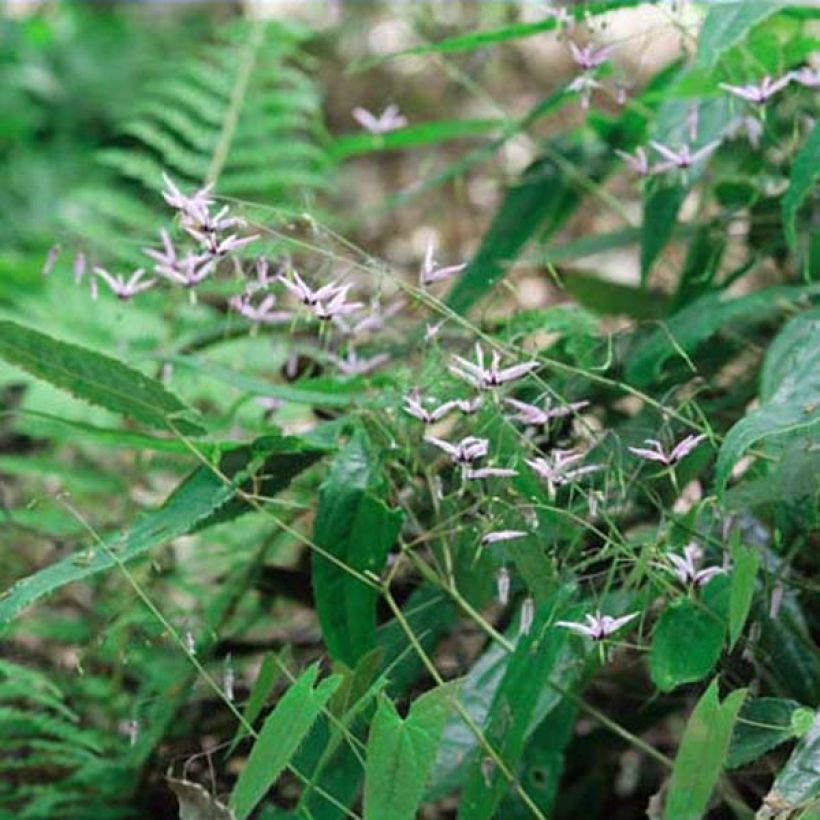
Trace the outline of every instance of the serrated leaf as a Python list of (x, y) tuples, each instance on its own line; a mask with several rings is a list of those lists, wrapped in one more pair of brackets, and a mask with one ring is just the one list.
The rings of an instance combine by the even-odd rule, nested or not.
[(365, 434), (359, 429), (332, 463), (328, 476), (321, 488), (314, 530), (314, 542), (326, 553), (335, 557), (336, 562), (314, 550), (312, 557), (312, 577), (317, 609), (323, 636), (331, 656), (353, 668), (361, 656), (376, 647), (376, 617), (377, 591), (346, 571), (345, 566), (360, 572), (380, 572), (401, 527), (402, 511), (388, 507), (379, 494), (377, 462), (370, 450)]
[(733, 648), (745, 625), (753, 599), (757, 573), (760, 562), (760, 557), (754, 547), (746, 547), (738, 540), (733, 543), (731, 548), (732, 564), (729, 611), (729, 647)]
[(679, 599), (666, 607), (658, 620), (653, 633), (649, 661), (650, 674), (654, 684), (663, 691), (668, 691), (684, 683), (700, 680), (710, 672), (720, 656), (724, 635), (724, 626), (712, 611), (687, 599)]
[[(251, 691), (242, 713), (245, 723), (252, 726), (262, 710), (268, 697), (277, 681), (281, 676), (283, 670), (274, 655), (267, 653), (264, 657)], [(239, 742), (247, 736), (248, 732), (244, 725), (240, 724), (227, 752), (228, 757), (232, 754)]]
[(797, 244), (796, 218), (798, 209), (802, 203), (811, 192), (820, 176), (820, 124), (816, 123), (810, 135), (793, 160), (790, 176), (789, 186), (782, 200), (782, 209), (784, 230), (788, 244), (794, 250)]
[(274, 784), (282, 772), (288, 765), (323, 708), (341, 682), (343, 677), (335, 675), (326, 679), (314, 688), (318, 672), (318, 665), (313, 665), (303, 673), (284, 695), (265, 722), (242, 770), (230, 798), (230, 806), (238, 820), (244, 820)]
[(298, 439), (271, 437), (264, 437), (250, 447), (241, 447), (224, 455), (219, 469), (230, 479), (226, 482), (209, 466), (198, 467), (175, 489), (160, 508), (141, 517), (129, 531), (104, 537), (108, 548), (104, 549), (92, 541), (88, 548), (65, 558), (17, 582), (0, 596), (0, 626), (12, 620), (24, 609), (46, 595), (72, 582), (86, 578), (134, 559), (173, 538), (241, 514), (249, 509), (246, 500), (233, 501), (238, 489), (249, 480), (251, 474), (260, 467), (264, 469), (269, 492), (281, 490), (296, 475), (319, 458), (325, 450), (307, 447)]
[(10, 321), (0, 321), (0, 357), (80, 399), (134, 419), (151, 427), (193, 435), (203, 434), (206, 430), (195, 420), (196, 414), (161, 384), (117, 360), (80, 346), (59, 340)]
[(716, 679), (702, 695), (690, 717), (676, 756), (669, 786), (663, 820), (693, 820), (704, 816), (710, 796), (722, 769), (737, 715), (746, 696), (746, 689), (737, 690), (731, 693), (720, 704), (718, 693), (718, 685)]
[(735, 726), (727, 756), (726, 767), (731, 769), (745, 765), (757, 759), (770, 750), (795, 736), (792, 720), (793, 715), (803, 708), (796, 701), (777, 698), (764, 697), (747, 700), (741, 709)]
[(426, 783), (433, 765), (454, 692), (452, 685), (444, 685), (426, 693), (414, 701), (406, 718), (402, 720), (389, 698), (381, 698), (368, 738), (364, 796), (364, 820), (413, 820), (424, 793)]

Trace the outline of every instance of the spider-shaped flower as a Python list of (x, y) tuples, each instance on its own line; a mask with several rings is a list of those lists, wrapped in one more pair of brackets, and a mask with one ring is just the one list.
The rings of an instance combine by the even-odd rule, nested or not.
[(720, 140), (713, 140), (693, 153), (689, 144), (683, 144), (677, 151), (657, 141), (651, 141), (651, 146), (667, 160), (653, 166), (652, 172), (661, 173), (674, 169), (686, 171), (715, 151), (720, 144)]
[(669, 450), (665, 450), (659, 441), (652, 439), (646, 439), (645, 443), (651, 445), (652, 449), (633, 447), (631, 446), (627, 448), (634, 454), (645, 460), (653, 461), (671, 466), (681, 460), (698, 446), (707, 436), (702, 435), (688, 435)]
[(245, 292), (230, 299), (229, 303), (232, 308), (243, 316), (256, 324), (275, 324), (289, 321), (293, 316), (290, 312), (273, 310), (276, 300), (275, 294), (267, 294), (255, 305), (253, 301), (253, 293)]
[(586, 623), (566, 621), (558, 621), (555, 625), (561, 627), (590, 638), (594, 641), (600, 641), (611, 635), (639, 616), (639, 611), (619, 618), (603, 615), (599, 611), (593, 614), (584, 615)]
[(630, 168), (640, 176), (645, 176), (649, 174), (650, 169), (648, 156), (646, 150), (642, 146), (637, 148), (634, 155), (617, 149), (615, 151), (616, 155), (625, 161)]
[(431, 240), (427, 246), (423, 262), (420, 271), (419, 280), (422, 285), (426, 285), (443, 280), (464, 270), (466, 266), (464, 263), (450, 266), (439, 267), (434, 258), (434, 244)]
[(356, 311), (363, 307), (362, 303), (346, 301), (351, 284), (340, 285), (334, 281), (314, 290), (308, 286), (295, 270), (292, 272), (293, 280), (281, 275), (276, 278), (319, 319), (328, 320), (338, 316), (344, 316)]
[(405, 127), (408, 122), (406, 117), (400, 114), (398, 106), (390, 103), (379, 116), (362, 107), (355, 107), (352, 112), (353, 118), (366, 130), (373, 134), (382, 134)]
[(551, 489), (577, 480), (583, 476), (601, 469), (600, 465), (573, 466), (584, 458), (584, 454), (572, 451), (556, 450), (547, 458), (540, 457), (525, 461), (535, 471), (538, 476), (546, 481)]
[(658, 563), (659, 567), (671, 573), (683, 584), (687, 586), (695, 585), (700, 586), (704, 585), (715, 576), (726, 572), (725, 568), (716, 566), (698, 569), (698, 566), (703, 555), (702, 549), (695, 542), (691, 542), (684, 547), (683, 556), (670, 553), (666, 556), (668, 563)]
[(469, 466), (475, 461), (485, 456), (488, 451), (488, 440), (472, 436), (466, 437), (455, 445), (433, 436), (427, 436), (425, 440), (435, 445), (449, 455), (454, 464)]
[(772, 80), (771, 76), (765, 76), (759, 83), (739, 86), (725, 83), (720, 83), (718, 87), (755, 105), (763, 105), (773, 96), (789, 84), (794, 75), (790, 72), (776, 80)]
[(611, 52), (611, 47), (596, 48), (592, 45), (588, 45), (581, 47), (570, 41), (569, 46), (574, 61), (582, 71), (588, 72), (600, 66), (608, 60)]
[(545, 408), (543, 408), (510, 398), (504, 398), (505, 403), (519, 411), (513, 418), (526, 424), (537, 426), (545, 425), (552, 418), (562, 418), (575, 413), (588, 405), (589, 401), (583, 401), (562, 405), (552, 406), (551, 400), (547, 399)]
[(402, 409), (410, 415), (422, 421), (426, 424), (432, 424), (440, 420), (457, 407), (457, 401), (448, 401), (429, 411), (424, 405), (418, 390), (413, 390), (404, 400), (404, 405)]
[(379, 354), (366, 358), (360, 358), (354, 349), (351, 347), (344, 358), (333, 355), (328, 356), (338, 369), (343, 375), (352, 376), (361, 376), (370, 373), (389, 360), (389, 355), (385, 353)]
[(459, 356), (452, 356), (453, 363), (448, 368), (453, 375), (468, 382), (473, 386), (479, 389), (490, 389), (500, 386), (505, 383), (519, 379), (539, 366), (536, 361), (522, 363), (500, 370), (500, 354), (496, 351), (492, 351), (492, 360), (489, 367), (485, 367), (484, 353), (480, 345), (476, 344), (476, 357), (477, 361), (475, 364)]
[(127, 279), (123, 274), (114, 275), (100, 267), (94, 267), (91, 282), (92, 298), (97, 299), (97, 277), (104, 281), (117, 298), (123, 301), (128, 301), (136, 295), (149, 289), (155, 285), (157, 280), (153, 279), (144, 280), (145, 270), (141, 268), (134, 271)]

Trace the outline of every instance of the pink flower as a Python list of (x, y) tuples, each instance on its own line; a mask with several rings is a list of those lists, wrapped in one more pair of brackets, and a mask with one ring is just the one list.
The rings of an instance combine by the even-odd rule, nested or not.
[(550, 419), (565, 417), (578, 411), (590, 403), (585, 401), (552, 407), (548, 398), (545, 409), (513, 399), (505, 398), (505, 403), (516, 409), (518, 413), (514, 418), (524, 423), (536, 426), (545, 425)]
[(648, 439), (644, 443), (651, 445), (651, 449), (632, 447), (627, 447), (632, 453), (645, 460), (658, 462), (670, 466), (681, 460), (699, 445), (707, 437), (704, 435), (688, 435), (677, 444), (669, 451), (665, 450), (658, 440)]
[(584, 476), (600, 469), (600, 465), (575, 466), (585, 455), (572, 451), (555, 450), (549, 458), (540, 457), (525, 461), (535, 471), (538, 476), (547, 482), (552, 493), (556, 487), (575, 481)]
[(667, 160), (657, 164), (651, 169), (655, 173), (661, 173), (672, 169), (687, 170), (716, 150), (720, 144), (720, 140), (714, 140), (692, 153), (690, 146), (686, 144), (682, 145), (680, 149), (676, 151), (656, 141), (651, 142), (652, 147)]
[(421, 285), (426, 285), (443, 280), (467, 268), (465, 263), (443, 267), (438, 267), (434, 258), (434, 245), (432, 241), (428, 243), (424, 259), (420, 271), (419, 278)]
[(507, 541), (512, 540), (516, 540), (527, 536), (529, 534), (523, 531), (507, 530), (486, 533), (481, 539), (480, 543), (485, 546)]
[(405, 127), (407, 124), (407, 118), (400, 114), (398, 106), (394, 104), (389, 104), (381, 114), (377, 116), (362, 107), (357, 107), (353, 109), (352, 114), (353, 118), (366, 130), (373, 134), (382, 134)]
[(773, 96), (789, 84), (793, 77), (793, 73), (788, 73), (774, 82), (770, 76), (766, 76), (757, 84), (749, 84), (740, 86), (723, 83), (718, 84), (720, 88), (755, 105), (763, 105)]
[(292, 317), (292, 313), (285, 311), (274, 311), (273, 308), (277, 298), (272, 294), (265, 295), (258, 304), (254, 305), (252, 293), (246, 293), (232, 297), (229, 302), (230, 306), (243, 316), (256, 324), (274, 324), (289, 321)]
[[(138, 294), (156, 285), (156, 279), (143, 280), (145, 273), (144, 269), (135, 270), (127, 279), (124, 275), (113, 275), (101, 267), (94, 267), (93, 272), (94, 276), (102, 279), (117, 298), (123, 301), (129, 300)], [(96, 299), (96, 280), (93, 280), (92, 295)]]
[(619, 618), (614, 618), (597, 612), (593, 614), (586, 614), (585, 619), (586, 623), (559, 621), (554, 625), (561, 627), (590, 638), (595, 641), (599, 641), (614, 633), (628, 623), (638, 617), (640, 613), (636, 612)]
[(570, 41), (569, 46), (574, 62), (584, 71), (590, 71), (606, 62), (609, 58), (611, 51), (610, 47), (596, 48), (592, 45), (588, 45), (581, 47)]
[(465, 465), (469, 466), (476, 460), (485, 456), (488, 451), (488, 440), (470, 436), (466, 437), (455, 445), (449, 443), (433, 436), (428, 436), (424, 439), (433, 444), (447, 453), (455, 464)]
[(354, 376), (366, 375), (388, 361), (390, 357), (387, 353), (377, 354), (368, 358), (359, 358), (354, 349), (350, 348), (345, 359), (331, 354), (329, 357), (336, 365), (339, 370), (343, 375)]
[(618, 156), (626, 162), (628, 166), (640, 176), (646, 176), (649, 172), (649, 163), (646, 151), (643, 147), (638, 147), (634, 155), (628, 153), (617, 149), (614, 151)]
[(405, 403), (403, 407), (404, 411), (427, 424), (432, 424), (442, 419), (457, 406), (455, 401), (447, 401), (431, 411), (425, 408), (418, 390), (413, 390), (404, 400)]
[(490, 389), (520, 378), (539, 366), (537, 362), (533, 361), (519, 364), (503, 369), (499, 369), (500, 361), (500, 354), (496, 351), (492, 351), (492, 361), (490, 367), (486, 368), (484, 362), (484, 355), (480, 345), (476, 344), (476, 353), (477, 363), (475, 364), (459, 356), (452, 356), (453, 363), (448, 368), (451, 373), (457, 377), (465, 380), (478, 389)]
[(683, 556), (672, 554), (666, 556), (669, 565), (661, 563), (659, 567), (670, 572), (683, 584), (687, 586), (691, 585), (702, 586), (718, 574), (725, 574), (726, 569), (722, 567), (713, 567), (698, 569), (698, 565), (702, 557), (702, 550), (695, 542), (691, 542), (684, 547)]

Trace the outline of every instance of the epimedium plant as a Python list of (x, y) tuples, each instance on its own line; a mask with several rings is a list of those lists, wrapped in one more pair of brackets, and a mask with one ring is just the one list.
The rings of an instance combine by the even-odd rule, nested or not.
[[(100, 162), (132, 181), (109, 179), (111, 211), (97, 224), (82, 189), (65, 225), (77, 250), (48, 253), (44, 287), (66, 318), (44, 316), (42, 302), (18, 297), (0, 320), (0, 356), (26, 385), (8, 427), (18, 438), (0, 463), (15, 480), (4, 509), (11, 531), (33, 549), (10, 558), (0, 617), (8, 651), (0, 664), (0, 725), (6, 738), (0, 803), (17, 817), (136, 816), (177, 810), (148, 803), (144, 791), (177, 797), (180, 817), (317, 817), (412, 818), (420, 811), (459, 818), (604, 816), (614, 802), (670, 820), (707, 816), (810, 817), (817, 808), (819, 661), (813, 643), (818, 498), (819, 342), (815, 182), (818, 174), (816, 10), (784, 2), (662, 3), (663, 25), (680, 33), (681, 54), (639, 87), (617, 58), (631, 43), (610, 36), (611, 16), (639, 4), (617, 0), (545, 12), (541, 19), (441, 37), (383, 59), (457, 59), (536, 36), (558, 41), (573, 66), (571, 76), (518, 120), (416, 122), (391, 101), (379, 115), (355, 105), (350, 116), (364, 131), (332, 138), (320, 126), (303, 30), (246, 23), (185, 67), (169, 87), (153, 87), (125, 128), (134, 145), (103, 150)], [(345, 237), (345, 220), (309, 202), (349, 158), (478, 138), (484, 142), (387, 204), (391, 210), (487, 163), (510, 140), (573, 110), (581, 124), (537, 143), (534, 159), (505, 190), (469, 261), (452, 259), (431, 241), (412, 276)], [(534, 263), (562, 294), (560, 304), (516, 311), (517, 267)], [(632, 285), (605, 279), (570, 263), (624, 247), (635, 250)], [(598, 208), (624, 221), (615, 231), (565, 239), (573, 218)], [(266, 135), (288, 147), (260, 177)], [(56, 646), (66, 657), (54, 666), (40, 653)], [(629, 195), (640, 208), (637, 222), (622, 201)]]

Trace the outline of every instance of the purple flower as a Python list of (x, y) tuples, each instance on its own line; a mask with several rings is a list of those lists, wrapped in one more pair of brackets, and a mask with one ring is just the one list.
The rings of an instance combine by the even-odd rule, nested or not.
[(585, 72), (590, 71), (606, 62), (609, 58), (611, 51), (611, 47), (596, 48), (592, 45), (588, 45), (581, 47), (570, 41), (569, 46), (574, 62)]
[(407, 118), (400, 114), (398, 106), (390, 103), (378, 117), (363, 107), (355, 107), (352, 112), (353, 118), (366, 130), (373, 134), (382, 134), (405, 127), (408, 123)]
[(483, 351), (480, 345), (476, 344), (476, 353), (477, 363), (473, 363), (459, 356), (452, 356), (453, 363), (448, 368), (453, 375), (468, 382), (473, 386), (479, 389), (490, 389), (520, 378), (539, 366), (538, 362), (532, 361), (515, 365), (504, 369), (499, 369), (500, 361), (500, 354), (496, 351), (492, 351), (492, 361), (489, 369), (485, 367)]
[(157, 262), (154, 269), (155, 273), (173, 283), (186, 288), (192, 288), (204, 281), (215, 269), (216, 261), (210, 254), (196, 254), (188, 252), (184, 258), (179, 257), (167, 231), (163, 228), (160, 232), (163, 247), (162, 251), (146, 247), (143, 252)]
[(454, 445), (438, 438), (432, 436), (428, 436), (424, 439), (433, 444), (441, 449), (450, 456), (451, 460), (456, 464), (464, 465), (468, 466), (478, 459), (487, 455), (489, 443), (487, 439), (482, 439), (472, 436), (465, 437), (459, 443)]
[(669, 147), (657, 141), (651, 141), (651, 146), (667, 160), (657, 164), (651, 169), (655, 173), (662, 173), (672, 169), (687, 170), (701, 160), (705, 158), (715, 151), (720, 144), (720, 140), (713, 140), (693, 153), (689, 144), (682, 145), (680, 149), (676, 151)]
[(628, 447), (629, 451), (643, 459), (660, 463), (670, 466), (681, 460), (699, 445), (707, 437), (704, 435), (688, 435), (674, 446), (669, 452), (665, 450), (658, 440), (648, 439), (644, 443), (651, 445), (652, 449), (632, 447)]
[(366, 375), (385, 363), (390, 359), (389, 355), (384, 353), (375, 355), (368, 358), (359, 358), (354, 349), (350, 348), (345, 359), (334, 355), (329, 356), (343, 375), (354, 376)]
[(788, 73), (774, 82), (770, 76), (766, 76), (757, 84), (749, 84), (740, 86), (723, 83), (718, 84), (720, 88), (755, 105), (763, 105), (773, 96), (789, 84), (793, 77), (793, 73)]
[(426, 285), (443, 280), (464, 270), (466, 266), (464, 263), (445, 267), (438, 267), (434, 257), (434, 244), (431, 240), (427, 246), (426, 252), (424, 258), (420, 271), (419, 280), (422, 285)]
[(790, 78), (796, 82), (809, 88), (815, 88), (820, 87), (820, 71), (809, 66), (804, 66), (803, 68), (790, 72)]
[(486, 533), (481, 539), (480, 543), (485, 546), (494, 544), (496, 543), (519, 539), (527, 536), (529, 534), (523, 531), (507, 530), (503, 530)]
[(600, 465), (573, 466), (584, 458), (584, 454), (571, 451), (555, 450), (549, 458), (539, 457), (525, 462), (535, 471), (538, 476), (547, 482), (551, 494), (554, 493), (554, 488), (577, 480), (585, 475), (601, 469)]
[(575, 78), (568, 84), (567, 89), (569, 92), (578, 93), (580, 98), (581, 108), (586, 111), (590, 106), (591, 95), (594, 90), (602, 87), (601, 83), (589, 74), (585, 73)]
[(587, 406), (589, 402), (585, 401), (552, 407), (548, 398), (545, 409), (513, 399), (505, 398), (505, 402), (518, 411), (515, 419), (529, 425), (540, 426), (546, 424), (550, 419), (565, 417)]
[(386, 321), (400, 312), (404, 305), (403, 300), (396, 300), (382, 311), (377, 305), (372, 306), (369, 314), (352, 323), (347, 322), (340, 314), (333, 317), (333, 324), (344, 334), (352, 337), (368, 332), (377, 332), (384, 329)]
[(427, 424), (432, 424), (442, 419), (457, 406), (455, 401), (449, 401), (442, 404), (432, 410), (427, 410), (424, 406), (418, 390), (413, 390), (404, 400), (404, 411)]
[(594, 614), (586, 614), (585, 619), (586, 623), (559, 621), (554, 625), (561, 627), (590, 638), (595, 641), (599, 641), (614, 633), (628, 623), (638, 617), (640, 613), (636, 612), (619, 618), (603, 615), (599, 611)]
[(61, 247), (59, 244), (51, 247), (48, 252), (42, 270), (42, 274), (45, 278), (52, 272), (61, 252)]
[(351, 285), (340, 285), (334, 281), (314, 290), (308, 286), (294, 269), (291, 280), (280, 274), (277, 278), (297, 299), (310, 309), (317, 318), (324, 320), (334, 319), (334, 317), (347, 315), (363, 307), (363, 303), (347, 303), (346, 298)]
[(683, 556), (672, 554), (666, 556), (669, 564), (657, 564), (661, 568), (672, 573), (681, 583), (687, 586), (691, 585), (702, 586), (718, 574), (725, 574), (726, 569), (722, 567), (713, 567), (698, 569), (698, 565), (702, 557), (702, 550), (695, 542), (691, 542), (684, 547)]
[(478, 469), (467, 469), (464, 474), (465, 478), (473, 480), (497, 477), (502, 478), (512, 477), (518, 474), (515, 469), (507, 468), (486, 467)]
[[(113, 275), (101, 267), (94, 267), (93, 272), (94, 276), (102, 279), (117, 298), (123, 301), (129, 300), (138, 294), (154, 286), (156, 279), (143, 280), (145, 273), (144, 269), (135, 270), (127, 279), (124, 275)], [(92, 295), (96, 300), (96, 280), (92, 279), (93, 283), (92, 290)]]
[(273, 310), (277, 298), (272, 294), (265, 295), (257, 305), (253, 304), (253, 293), (248, 292), (233, 297), (228, 301), (231, 307), (243, 316), (256, 324), (275, 324), (289, 321), (293, 316), (290, 312)]
[(476, 396), (470, 399), (460, 399), (455, 401), (455, 404), (461, 413), (468, 416), (473, 415), (480, 409), (483, 404), (483, 400), (481, 396)]
[(618, 156), (626, 162), (628, 166), (640, 176), (647, 176), (650, 170), (648, 157), (645, 148), (639, 146), (634, 155), (628, 153), (617, 149), (614, 151)]

